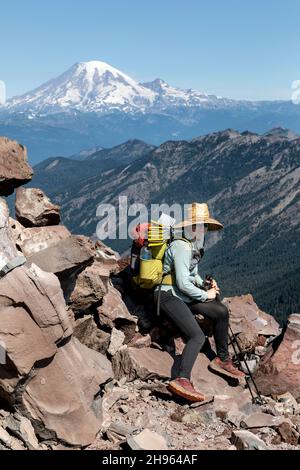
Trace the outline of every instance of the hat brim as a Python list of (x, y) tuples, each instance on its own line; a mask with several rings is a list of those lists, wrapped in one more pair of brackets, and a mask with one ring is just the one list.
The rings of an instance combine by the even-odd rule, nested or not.
[(175, 229), (182, 228), (194, 225), (201, 224), (207, 224), (208, 226), (208, 231), (215, 231), (222, 230), (224, 227), (220, 222), (215, 219), (211, 218), (207, 218), (207, 219), (201, 221), (197, 221), (185, 220), (181, 222), (175, 226)]

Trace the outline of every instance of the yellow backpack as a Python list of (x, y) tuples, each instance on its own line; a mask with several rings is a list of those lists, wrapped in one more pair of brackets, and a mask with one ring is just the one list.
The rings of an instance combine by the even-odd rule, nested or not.
[[(175, 284), (174, 273), (164, 273), (163, 269), (164, 265), (164, 259), (165, 253), (168, 247), (174, 239), (173, 229), (169, 227), (165, 227), (161, 224), (157, 222), (152, 221), (148, 228), (148, 247), (151, 251), (152, 259), (139, 259), (139, 268), (138, 275), (134, 276), (133, 279), (134, 284), (143, 289), (152, 289), (161, 284), (167, 285), (171, 285)], [(189, 240), (183, 239), (187, 242)]]
[(133, 279), (134, 284), (143, 289), (152, 289), (161, 283), (163, 276), (163, 261), (166, 250), (171, 238), (171, 231), (167, 232), (162, 225), (157, 222), (151, 221), (148, 227), (147, 241), (147, 245), (150, 251), (151, 251), (152, 259), (145, 259), (139, 258), (139, 264), (138, 273)]

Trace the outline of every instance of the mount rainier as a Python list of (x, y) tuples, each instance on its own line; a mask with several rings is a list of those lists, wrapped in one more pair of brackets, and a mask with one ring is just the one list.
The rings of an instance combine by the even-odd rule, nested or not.
[(183, 90), (171, 86), (161, 79), (157, 79), (151, 82), (141, 84), (119, 70), (104, 62), (96, 61), (76, 63), (63, 74), (56, 78), (47, 82), (36, 89), (21, 96), (13, 98), (7, 102), (5, 109), (22, 112), (43, 113), (71, 110), (77, 110), (85, 112), (109, 112), (117, 110), (127, 112), (132, 112), (136, 111), (145, 112), (152, 110), (158, 111), (170, 106), (209, 107), (234, 105), (236, 101), (221, 98), (192, 90)]
[(131, 139), (140, 139), (154, 145), (158, 145), (167, 140), (188, 140), (197, 136), (229, 128), (234, 128), (240, 131), (249, 131), (263, 133), (271, 128), (278, 127), (288, 128), (296, 132), (300, 133), (300, 106), (288, 101), (252, 101), (228, 99), (190, 89), (182, 89), (172, 86), (158, 78), (151, 82), (140, 83), (119, 70), (104, 62), (90, 61), (75, 64), (62, 74), (35, 89), (20, 96), (13, 97), (0, 107), (0, 134), (18, 140), (28, 147), (31, 163), (35, 163), (51, 156), (68, 156), (93, 147), (112, 147)]

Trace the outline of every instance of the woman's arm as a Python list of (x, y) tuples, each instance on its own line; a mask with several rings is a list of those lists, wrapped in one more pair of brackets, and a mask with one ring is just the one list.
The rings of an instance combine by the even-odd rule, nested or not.
[(194, 284), (195, 276), (191, 276), (190, 268), (191, 256), (191, 248), (189, 244), (182, 240), (178, 240), (173, 245), (174, 266), (177, 286), (181, 292), (189, 297), (194, 300), (203, 301), (207, 300), (208, 297), (207, 292), (199, 288)]
[(204, 282), (202, 278), (201, 277), (198, 272), (194, 275), (194, 282), (197, 287), (199, 287), (203, 286)]

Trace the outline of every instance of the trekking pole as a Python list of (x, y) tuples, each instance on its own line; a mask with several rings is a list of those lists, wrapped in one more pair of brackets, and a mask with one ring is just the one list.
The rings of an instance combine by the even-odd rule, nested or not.
[[(249, 391), (250, 391), (253, 402), (259, 403), (260, 404), (264, 404), (264, 402), (262, 398), (259, 390), (255, 381), (252, 373), (244, 356), (244, 354), (241, 347), (238, 339), (234, 333), (231, 327), (231, 325), (229, 325), (230, 335), (230, 341), (233, 347), (235, 355), (238, 361), (240, 366), (242, 366), (242, 364), (239, 355), (240, 354), (241, 356), (247, 371), (249, 377), (246, 376), (246, 381)], [(252, 388), (249, 383), (249, 381), (251, 381), (256, 393), (256, 397), (254, 394)]]
[(157, 303), (156, 309), (157, 319), (160, 315), (160, 311), (161, 297), (161, 290), (163, 289), (161, 289), (163, 281), (163, 276), (162, 279), (160, 283), (158, 288)]
[[(234, 352), (235, 356), (240, 367), (241, 368), (242, 368), (242, 364), (240, 359), (239, 357), (239, 353), (237, 349), (236, 343), (236, 339), (232, 332), (231, 327), (230, 329), (231, 333), (230, 340), (230, 344), (232, 345)], [(256, 397), (254, 393), (253, 392), (252, 388), (249, 383), (249, 377), (246, 375), (245, 377), (246, 383), (251, 395), (252, 401), (253, 403), (256, 399)]]

